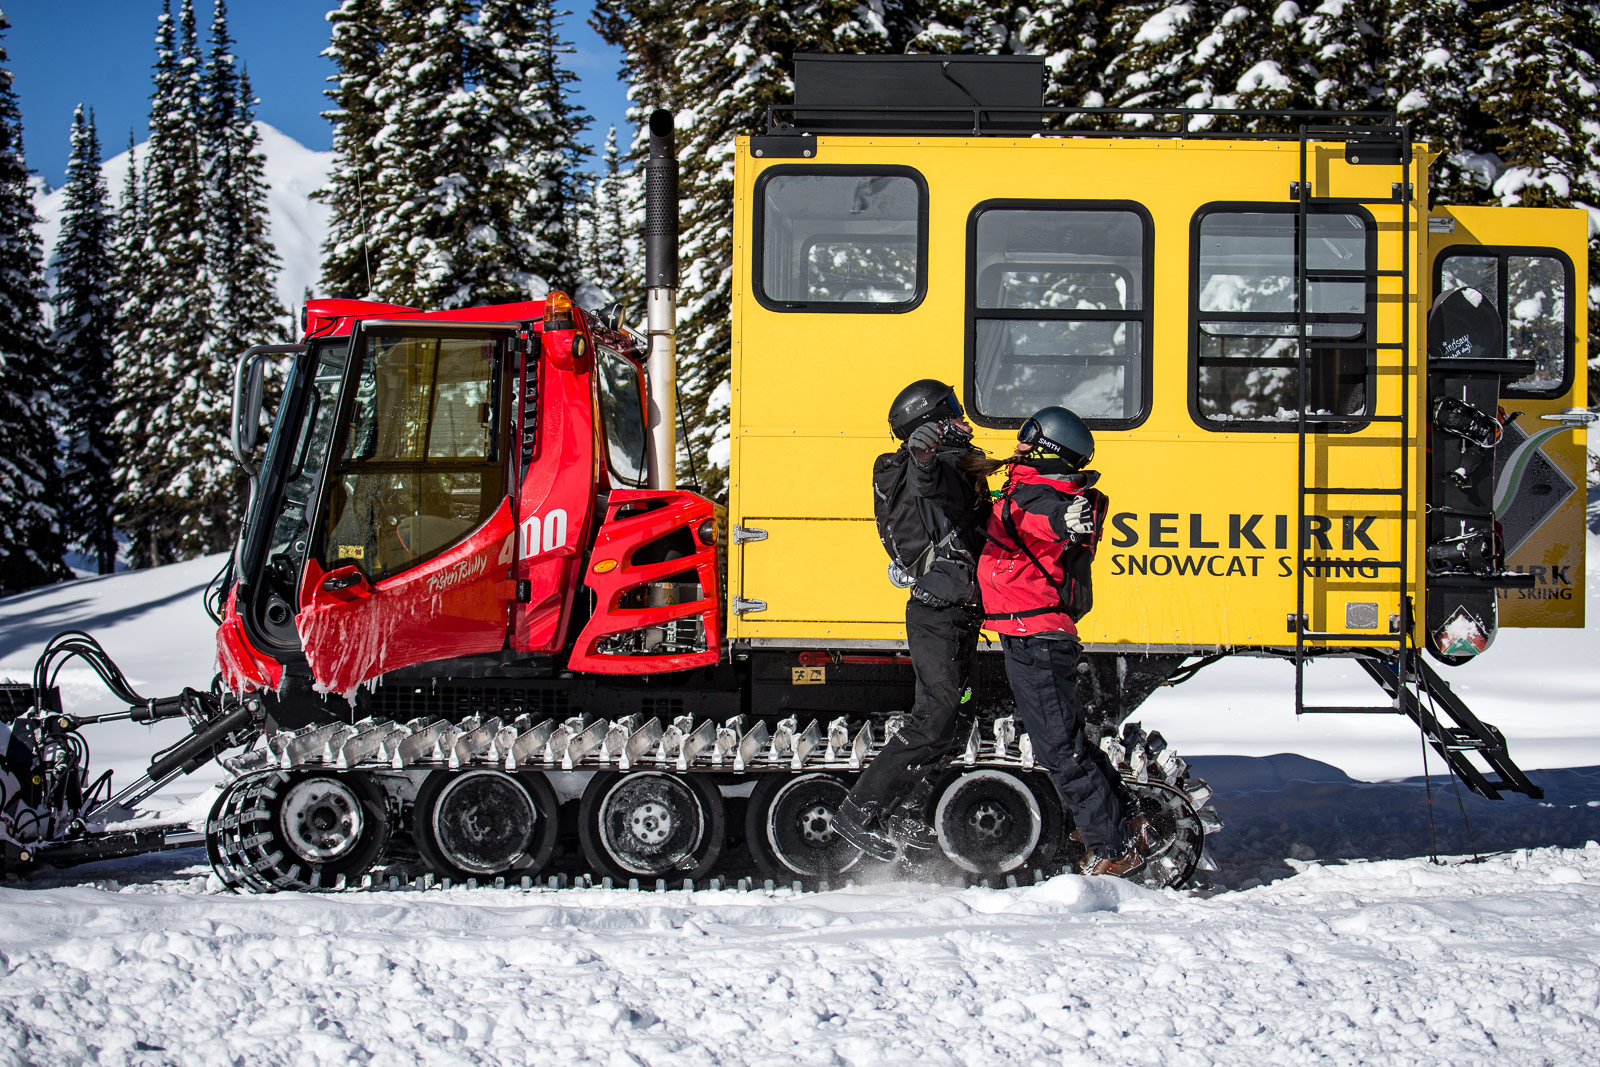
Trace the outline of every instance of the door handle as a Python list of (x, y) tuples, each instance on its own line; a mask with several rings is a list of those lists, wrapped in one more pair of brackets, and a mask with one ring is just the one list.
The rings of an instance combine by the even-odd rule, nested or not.
[(364, 574), (355, 565), (348, 565), (328, 573), (321, 582), (320, 587), (322, 591), (331, 595), (338, 599), (347, 601), (366, 598), (372, 596), (374, 591)]

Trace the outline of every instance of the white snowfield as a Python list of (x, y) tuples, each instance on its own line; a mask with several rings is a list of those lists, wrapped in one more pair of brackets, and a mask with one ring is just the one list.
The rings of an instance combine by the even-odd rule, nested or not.
[[(567, 889), (414, 890), (245, 897), (222, 894), (199, 849), (105, 863), (0, 884), (0, 1064), (351, 1064), (861, 1065), (1403, 1063), (1589, 1064), (1600, 1046), (1600, 790), (1600, 625), (1580, 631), (1505, 631), (1482, 661), (1446, 675), (1509, 739), (1512, 754), (1548, 792), (1545, 801), (1457, 799), (1448, 779), (1377, 782), (1421, 772), (1418, 736), (1408, 721), (1364, 717), (1295, 722), (1283, 663), (1229, 660), (1158, 696), (1137, 717), (1162, 730), (1214, 786), (1227, 828), (1212, 841), (1221, 866), (1206, 893), (1152, 892), (1119, 881), (1063, 875), (1038, 886), (990, 890), (898, 881), (821, 893)], [(70, 625), (96, 632), (140, 692), (155, 696), (209, 683), (212, 633), (198, 600), (220, 557), (155, 570), (80, 580), (0, 601), (0, 675), (26, 681), (45, 638)], [(95, 767), (112, 766), (123, 784), (182, 726), (90, 728)], [(80, 664), (60, 676), (69, 711), (117, 709)], [(201, 813), (214, 769), (179, 782), (156, 806)], [(1600, 545), (1589, 537), (1589, 619), (1600, 617)], [(1483, 862), (1427, 860), (1432, 831), (1443, 853), (1488, 852)], [(1337, 688), (1355, 677), (1336, 668), (1323, 681)]]
[(1178, 1065), (1291, 1063), (1592, 1064), (1600, 1033), (1600, 845), (1582, 849), (1519, 851), (1472, 865), (1414, 860), (1313, 867), (1271, 886), (1204, 899), (1069, 875), (1015, 890), (953, 889), (906, 883), (799, 896), (793, 893), (462, 890), (249, 899), (209, 894), (199, 867), (149, 885), (0, 891), (0, 1064), (332, 1064), (883, 1065), (1084, 1063)]

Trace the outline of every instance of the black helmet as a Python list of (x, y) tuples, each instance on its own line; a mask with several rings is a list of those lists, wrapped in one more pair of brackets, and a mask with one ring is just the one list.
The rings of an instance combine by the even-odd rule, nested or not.
[(923, 379), (908, 385), (896, 396), (889, 410), (888, 420), (891, 430), (898, 439), (904, 440), (918, 427), (928, 422), (964, 418), (964, 411), (952, 386), (933, 379)]
[(1094, 452), (1094, 439), (1091, 431), (1075, 413), (1058, 406), (1042, 408), (1026, 421), (1019, 431), (1018, 441), (1031, 446), (1021, 461), (1044, 474), (1063, 474), (1074, 473), (1086, 467), (1092, 460)]

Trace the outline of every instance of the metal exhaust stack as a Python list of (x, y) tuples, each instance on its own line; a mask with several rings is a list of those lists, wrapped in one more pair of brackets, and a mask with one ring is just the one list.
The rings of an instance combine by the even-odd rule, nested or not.
[(649, 118), (649, 145), (646, 163), (645, 248), (646, 257), (649, 406), (648, 410), (650, 435), (649, 478), (652, 489), (676, 489), (676, 401), (675, 328), (678, 270), (679, 189), (672, 112), (658, 108)]

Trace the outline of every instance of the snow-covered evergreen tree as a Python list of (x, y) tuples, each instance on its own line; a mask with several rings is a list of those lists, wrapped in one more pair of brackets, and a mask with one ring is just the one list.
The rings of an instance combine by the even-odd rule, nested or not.
[(1479, 69), (1476, 28), (1467, 0), (1390, 0), (1382, 74), (1383, 104), (1407, 124), (1413, 140), (1424, 140), (1440, 156), (1430, 167), (1429, 186), (1433, 201), (1454, 204), (1481, 203), (1494, 165), (1481, 154), (1481, 122), (1474, 91)]
[(364, 278), (370, 257), (372, 284), (354, 289), (388, 300), (436, 308), (542, 295), (548, 283), (574, 287), (578, 281), (574, 239), (582, 160), (588, 152), (579, 139), (590, 121), (570, 99), (571, 75), (560, 58), (571, 51), (556, 30), (557, 13), (547, 0), (384, 0), (372, 5), (350, 0), (338, 11), (354, 26), (358, 16), (381, 36), (375, 53), (342, 46), (336, 23), (334, 58), (358, 55), (350, 75), (339, 82), (335, 179), (325, 194), (335, 208), (324, 285), (339, 289), (341, 279)]
[(334, 125), (334, 160), (327, 184), (316, 195), (330, 206), (329, 229), (323, 247), (321, 285), (326, 294), (371, 296), (384, 251), (370, 242), (377, 169), (376, 139), (383, 126), (383, 116), (373, 100), (386, 36), (385, 29), (388, 13), (384, 0), (344, 0), (327, 15), (332, 37), (323, 55), (332, 59), (339, 70), (328, 79), (333, 85), (324, 92), (334, 106), (321, 114)]
[[(1169, 0), (1135, 0), (1113, 5), (1106, 14), (1106, 65), (1100, 91), (1104, 105), (1125, 108), (1144, 106), (1158, 107), (1215, 106), (1207, 97), (1209, 86), (1197, 81), (1194, 74), (1200, 58), (1195, 54), (1209, 25), (1210, 5), (1200, 0), (1174, 3)], [(1109, 123), (1115, 127), (1127, 120), (1139, 125), (1153, 124), (1160, 128), (1177, 128), (1175, 121), (1135, 115)]]
[(489, 150), (478, 160), (483, 191), (479, 199), (485, 225), (500, 239), (473, 258), (485, 261), (494, 273), (477, 285), (475, 299), (523, 298), (547, 284), (575, 289), (582, 275), (576, 239), (581, 167), (590, 153), (580, 138), (592, 121), (572, 100), (570, 87), (577, 79), (561, 59), (574, 50), (559, 34), (557, 18), (562, 15), (549, 0), (483, 0), (471, 41), (468, 63), (476, 100), (476, 131)]
[(64, 445), (59, 503), (64, 536), (95, 561), (99, 574), (112, 573), (116, 558), (114, 465), (119, 451), (112, 429), (113, 399), (111, 391), (112, 349), (117, 326), (115, 271), (111, 254), (114, 223), (101, 170), (101, 151), (92, 113), (86, 117), (80, 105), (74, 113), (61, 231), (52, 257), (55, 269), (54, 324), (51, 345), (57, 361), (56, 399), (63, 416), (58, 432)]
[(139, 311), (127, 320), (132, 329), (119, 333), (119, 406), (116, 425), (125, 452), (118, 473), (123, 527), (134, 540), (136, 565), (154, 565), (223, 549), (230, 543), (239, 499), (233, 461), (228, 452), (227, 421), (231, 404), (231, 381), (212, 355), (215, 317), (207, 251), (207, 194), (200, 127), (202, 66), (191, 0), (183, 0), (176, 30), (166, 2), (158, 22), (155, 80), (142, 199), (142, 256), (138, 291), (124, 293)]
[[(1492, 149), (1504, 164), (1491, 189), (1496, 202), (1509, 206), (1600, 206), (1600, 33), (1595, 27), (1600, 5), (1564, 0), (1519, 0), (1482, 18), (1484, 54), (1479, 93)], [(1600, 237), (1590, 225), (1591, 316), (1600, 300)], [(1591, 400), (1597, 397), (1595, 382), (1591, 381)]]
[(279, 303), (274, 283), (280, 264), (268, 233), (265, 157), (260, 150), (260, 136), (253, 121), (254, 100), (247, 73), (237, 68), (224, 0), (216, 0), (211, 32), (212, 47), (204, 78), (202, 149), (205, 156), (209, 268), (214, 290), (213, 353), (226, 380), (237, 354), (250, 346), (286, 341), (285, 310)]
[[(1106, 107), (1106, 84), (1102, 74), (1108, 62), (1110, 19), (1115, 0), (1071, 0), (1066, 2), (1036, 4), (1018, 28), (1018, 52), (1044, 56), (1046, 68), (1045, 103), (1053, 107)], [(1071, 124), (1084, 125), (1081, 119)]]
[(1386, 106), (1384, 76), (1388, 4), (1357, 3), (1353, 0), (1322, 0), (1299, 21), (1298, 36), (1312, 75), (1311, 100), (1314, 107), (1331, 110), (1381, 110)]
[(608, 131), (602, 158), (603, 173), (593, 183), (591, 196), (593, 227), (593, 237), (589, 244), (594, 256), (593, 275), (596, 282), (631, 311), (642, 306), (643, 292), (641, 285), (644, 274), (639, 230), (629, 195), (629, 186), (623, 169), (617, 131), (613, 125)]
[(675, 111), (680, 177), (680, 281), (677, 330), (679, 407), (688, 435), (680, 434), (680, 471), (699, 480), (703, 490), (714, 498), (725, 491), (728, 457), (730, 319), (733, 259), (732, 208), (734, 136), (764, 131), (767, 106), (791, 100), (793, 57), (796, 52), (882, 52), (887, 44), (884, 9), (860, 3), (829, 0), (796, 8), (753, 0), (718, 0), (684, 11), (653, 0), (604, 0), (597, 8), (596, 26), (609, 41), (624, 48), (634, 108), (629, 114), (641, 125), (653, 107), (665, 107)]
[(41, 246), (23, 149), (21, 117), (3, 38), (10, 22), (0, 11), (0, 440), (5, 444), (0, 450), (0, 595), (6, 595), (66, 576), (56, 505), (59, 495), (54, 423), (59, 414), (49, 394), (49, 355), (40, 303), (44, 295)]

